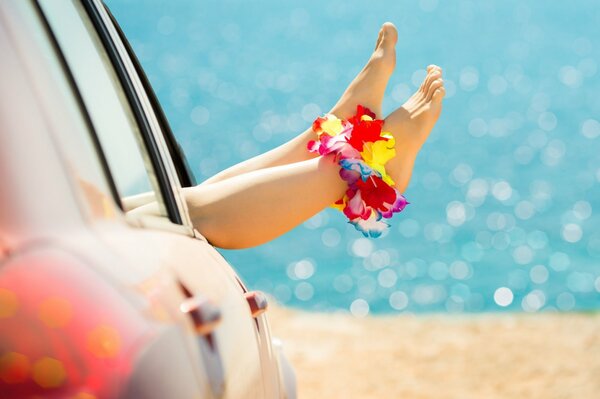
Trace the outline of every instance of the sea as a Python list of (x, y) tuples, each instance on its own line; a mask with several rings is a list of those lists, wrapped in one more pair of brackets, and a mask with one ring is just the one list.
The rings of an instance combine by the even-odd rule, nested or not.
[(411, 205), (392, 219), (388, 232), (378, 239), (364, 238), (339, 212), (329, 208), (272, 242), (250, 249), (221, 251), (251, 288), (266, 292), (285, 305), (313, 311), (347, 311), (360, 318), (369, 314), (588, 311), (600, 310), (600, 61), (600, 9), (596, 0), (555, 1), (485, 0), (280, 1), (268, 0), (105, 0), (127, 35), (153, 85), (198, 182), (230, 166), (280, 145), (306, 129), (315, 117), (328, 111), (371, 55), (380, 25), (389, 20), (398, 27), (397, 64), (384, 99), (385, 115), (401, 105), (419, 85), (429, 64), (441, 65), (447, 92), (441, 117), (417, 159), (411, 181), (405, 193)]

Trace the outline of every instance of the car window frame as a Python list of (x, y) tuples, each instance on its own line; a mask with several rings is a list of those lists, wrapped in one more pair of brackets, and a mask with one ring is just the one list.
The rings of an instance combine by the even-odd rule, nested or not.
[(116, 19), (108, 6), (104, 3), (104, 7), (112, 22), (129, 56), (145, 90), (163, 133), (170, 155), (182, 187), (189, 187), (197, 185), (197, 181), (190, 167), (185, 153), (174, 135), (169, 122), (166, 116), (158, 98), (141, 64), (130, 43)]
[(93, 0), (80, 0), (82, 5), (100, 40), (116, 74), (130, 107), (136, 123), (140, 131), (140, 135), (153, 168), (169, 219), (174, 224), (184, 225), (184, 219), (181, 214), (175, 194), (172, 188), (166, 165), (152, 130), (148, 114), (136, 89), (131, 72), (126, 66), (126, 62), (119, 51), (118, 46), (110, 32), (105, 20), (97, 6)]

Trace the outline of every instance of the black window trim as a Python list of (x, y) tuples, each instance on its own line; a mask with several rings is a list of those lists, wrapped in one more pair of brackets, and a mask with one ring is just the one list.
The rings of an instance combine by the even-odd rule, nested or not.
[(184, 152), (175, 137), (163, 109), (153, 88), (138, 58), (118, 22), (107, 5), (103, 4), (105, 9), (111, 20), (129, 56), (147, 95), (152, 108), (160, 126), (179, 179), (182, 187), (190, 187), (197, 184), (195, 177), (190, 168)]
[[(178, 205), (172, 192), (168, 174), (160, 155), (160, 151), (157, 144), (154, 139), (150, 125), (141, 102), (138, 97), (133, 83), (106, 26), (103, 21), (99, 11), (94, 4), (93, 0), (80, 0), (101, 41), (124, 91), (139, 129), (149, 157), (154, 169), (157, 181), (171, 222), (180, 225), (184, 225)], [(117, 196), (118, 202), (120, 204), (120, 197)]]

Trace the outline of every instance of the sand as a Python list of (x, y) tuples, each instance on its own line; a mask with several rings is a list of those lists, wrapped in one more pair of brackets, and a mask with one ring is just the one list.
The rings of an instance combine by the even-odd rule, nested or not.
[(526, 398), (561, 398), (600, 399), (600, 314), (563, 314), (553, 313), (531, 314), (435, 315), (404, 315), (357, 318), (348, 314), (310, 313), (276, 306), (272, 306), (269, 312), (272, 334), (284, 341), (284, 351), (296, 369), (299, 398), (409, 398), (413, 399)]

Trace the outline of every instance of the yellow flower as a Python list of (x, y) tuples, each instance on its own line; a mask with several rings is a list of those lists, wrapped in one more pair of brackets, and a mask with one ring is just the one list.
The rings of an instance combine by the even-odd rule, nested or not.
[(321, 132), (318, 134), (326, 133), (331, 136), (335, 136), (341, 133), (343, 127), (342, 125), (342, 121), (333, 115), (329, 114), (324, 117), (324, 119), (321, 123), (320, 128), (321, 126)]
[(381, 138), (385, 138), (388, 140), (379, 140), (375, 142), (369, 142), (365, 143), (361, 155), (367, 165), (381, 174), (383, 180), (390, 185), (394, 185), (394, 182), (385, 170), (385, 164), (394, 157), (396, 156), (395, 145), (395, 139), (390, 133), (385, 132), (381, 133)]

